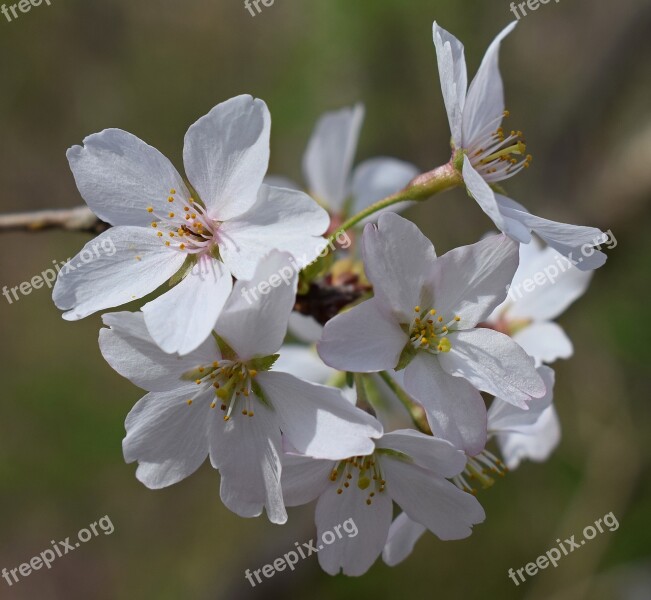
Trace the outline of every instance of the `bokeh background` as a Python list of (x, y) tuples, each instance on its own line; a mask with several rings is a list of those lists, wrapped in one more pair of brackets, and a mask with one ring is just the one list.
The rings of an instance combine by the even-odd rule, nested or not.
[[(546, 465), (526, 464), (480, 496), (489, 517), (467, 541), (443, 543), (427, 535), (408, 561), (393, 570), (378, 562), (363, 578), (328, 577), (311, 558), (251, 590), (242, 573), (260, 567), (313, 535), (311, 507), (292, 511), (286, 527), (236, 517), (220, 505), (217, 474), (207, 465), (185, 482), (164, 491), (150, 492), (134, 478), (134, 465), (124, 465), (121, 450), (124, 417), (142, 393), (105, 365), (97, 348), (98, 315), (77, 323), (63, 322), (45, 287), (11, 304), (0, 296), (0, 567), (11, 568), (108, 513), (116, 532), (95, 539), (10, 588), (0, 579), (0, 598), (39, 600), (61, 599), (386, 598), (651, 599), (650, 359), (651, 163), (651, 6), (647, 0), (560, 0), (530, 13), (503, 45), (501, 62), (512, 126), (524, 130), (535, 159), (532, 169), (508, 183), (509, 192), (540, 216), (611, 229), (618, 241), (606, 266), (596, 273), (589, 293), (559, 319), (575, 343), (576, 357), (557, 364), (557, 404), (565, 433), (559, 449)], [(10, 23), (0, 16), (0, 212), (75, 206), (81, 202), (65, 159), (65, 149), (105, 127), (120, 127), (141, 136), (181, 166), (182, 139), (187, 127), (219, 101), (246, 92), (267, 100), (273, 116), (271, 172), (299, 178), (301, 155), (316, 118), (324, 111), (363, 101), (368, 109), (357, 159), (386, 154), (410, 161), (427, 170), (447, 161), (449, 132), (440, 93), (430, 26), (435, 19), (465, 42), (469, 69), (474, 72), (494, 35), (513, 17), (505, 0), (278, 0), (253, 19), (239, 0), (51, 0)], [(14, 286), (76, 253), (88, 237), (79, 233), (0, 234), (0, 285)], [(456, 189), (408, 212), (442, 251), (477, 240), (491, 225), (464, 192)], [(603, 535), (517, 588), (506, 575), (509, 567), (518, 568), (612, 510), (621, 528)]]

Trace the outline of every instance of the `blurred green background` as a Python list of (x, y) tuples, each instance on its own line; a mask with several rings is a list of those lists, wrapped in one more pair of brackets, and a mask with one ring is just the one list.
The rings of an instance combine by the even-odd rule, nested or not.
[[(560, 319), (575, 343), (576, 357), (557, 364), (556, 398), (564, 433), (560, 448), (546, 465), (527, 463), (480, 496), (489, 518), (467, 541), (442, 543), (428, 534), (408, 561), (393, 570), (378, 562), (366, 576), (356, 579), (323, 575), (313, 557), (251, 590), (243, 569), (257, 569), (313, 535), (311, 506), (291, 511), (289, 524), (281, 528), (261, 520), (242, 520), (224, 509), (218, 498), (219, 476), (208, 466), (175, 487), (153, 493), (139, 483), (121, 455), (124, 417), (142, 393), (105, 365), (97, 348), (98, 315), (77, 323), (64, 323), (44, 288), (10, 305), (0, 296), (0, 567), (11, 568), (108, 513), (116, 528), (10, 588), (0, 579), (0, 598), (57, 599), (377, 598), (642, 599), (651, 598), (651, 485), (649, 476), (651, 320), (644, 317), (649, 307), (651, 246), (651, 110), (651, 6), (647, 0), (561, 0), (530, 13), (503, 45), (501, 61), (513, 127), (524, 130), (535, 160), (532, 169), (508, 184), (510, 194), (538, 215), (612, 230), (618, 242), (606, 266), (596, 273), (590, 291)], [(266, 99), (273, 116), (271, 172), (300, 178), (300, 158), (316, 118), (323, 112), (362, 100), (368, 109), (357, 159), (387, 154), (413, 162), (425, 170), (447, 161), (449, 132), (440, 93), (430, 26), (435, 19), (465, 42), (469, 70), (474, 73), (489, 42), (512, 17), (507, 0), (278, 0), (253, 19), (239, 0), (51, 0), (10, 23), (0, 16), (0, 212), (74, 206), (81, 203), (65, 158), (65, 149), (106, 126), (124, 128), (149, 142), (181, 166), (182, 139), (187, 127), (216, 103), (243, 92)], [(0, 284), (12, 287), (78, 252), (87, 236), (59, 233), (1, 235)], [(474, 203), (457, 189), (407, 213), (432, 237), (439, 251), (476, 241), (491, 225)], [(612, 510), (621, 528), (603, 535), (517, 588), (506, 575), (509, 568), (518, 568)]]

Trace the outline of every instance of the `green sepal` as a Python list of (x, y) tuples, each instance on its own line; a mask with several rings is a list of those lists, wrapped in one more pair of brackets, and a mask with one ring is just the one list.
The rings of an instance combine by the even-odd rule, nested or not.
[(417, 351), (411, 344), (408, 344), (403, 350), (401, 354), (397, 365), (394, 371), (400, 371), (406, 368), (413, 359), (415, 358)]
[(230, 347), (226, 341), (222, 338), (213, 330), (212, 334), (217, 343), (223, 359), (230, 360), (234, 361), (238, 359), (236, 352)]
[(196, 255), (190, 254), (186, 258), (183, 264), (179, 270), (172, 277), (169, 281), (169, 287), (173, 287), (182, 281), (189, 273), (197, 262)]
[(256, 397), (261, 401), (264, 405), (273, 410), (273, 406), (271, 404), (267, 399), (262, 389), (255, 379), (251, 379), (251, 388)]
[(352, 388), (354, 384), (354, 374), (351, 372), (347, 372), (345, 373), (346, 381), (346, 386), (350, 388)]
[(279, 354), (274, 354), (265, 357), (255, 358), (248, 362), (249, 367), (257, 371), (269, 371), (273, 366), (279, 357)]

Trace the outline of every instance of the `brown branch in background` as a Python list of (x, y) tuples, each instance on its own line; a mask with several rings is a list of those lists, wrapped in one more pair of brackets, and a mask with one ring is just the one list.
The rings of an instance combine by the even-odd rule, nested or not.
[(15, 231), (32, 232), (56, 229), (97, 234), (107, 230), (110, 226), (97, 218), (87, 206), (80, 206), (75, 208), (8, 214), (0, 215), (0, 233)]
[(357, 301), (370, 291), (370, 287), (362, 284), (356, 279), (350, 282), (336, 285), (332, 285), (327, 279), (322, 282), (315, 282), (310, 284), (308, 292), (298, 296), (293, 310), (304, 315), (311, 316), (318, 322), (323, 325), (338, 314), (343, 308)]

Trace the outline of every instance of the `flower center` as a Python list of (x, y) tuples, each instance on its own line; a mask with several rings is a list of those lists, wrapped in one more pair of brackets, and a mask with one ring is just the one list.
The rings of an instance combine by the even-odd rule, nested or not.
[[(213, 386), (216, 398), (210, 405), (210, 409), (215, 409), (219, 401), (221, 410), (225, 412), (224, 421), (229, 421), (239, 402), (241, 406), (241, 412), (243, 416), (253, 417), (252, 401), (254, 397), (256, 385), (254, 379), (258, 372), (241, 362), (230, 360), (221, 360), (205, 365), (201, 365), (184, 375), (183, 379), (194, 379), (198, 386), (202, 386), (201, 392), (208, 386)], [(186, 401), (189, 407), (193, 405), (193, 398)]]
[(449, 352), (452, 347), (447, 335), (450, 331), (454, 331), (456, 325), (462, 319), (457, 315), (451, 320), (447, 320), (442, 316), (438, 314), (435, 308), (423, 311), (419, 305), (414, 308), (414, 316), (409, 327), (410, 345), (417, 350), (424, 350), (433, 354), (444, 353)]
[(467, 480), (477, 480), (483, 489), (487, 489), (493, 486), (495, 482), (493, 476), (497, 475), (503, 478), (508, 471), (504, 463), (488, 450), (484, 449), (481, 453), (473, 457), (469, 457), (465, 468), (463, 472), (451, 480), (462, 490), (475, 495), (478, 491)]
[(380, 466), (373, 454), (369, 456), (353, 457), (339, 463), (337, 467), (331, 472), (330, 479), (333, 482), (338, 483), (337, 494), (341, 494), (350, 488), (351, 483), (356, 485), (361, 491), (368, 491), (368, 496), (365, 503), (370, 506), (376, 494), (384, 492), (386, 483), (382, 476)]
[[(523, 169), (529, 167), (533, 159), (531, 155), (526, 153), (526, 144), (521, 131), (512, 130), (508, 136), (500, 125), (496, 130), (480, 139), (467, 149), (467, 153), (472, 165), (488, 183), (500, 181), (512, 177)], [(509, 112), (505, 111), (495, 122), (500, 123), (502, 119), (509, 116)]]
[(187, 254), (195, 255), (211, 253), (217, 246), (217, 234), (220, 223), (208, 216), (205, 209), (191, 197), (186, 200), (178, 195), (176, 189), (171, 189), (167, 201), (169, 205), (169, 211), (165, 214), (158, 214), (152, 206), (146, 209), (155, 219), (150, 225), (158, 230), (157, 235), (165, 245)]

